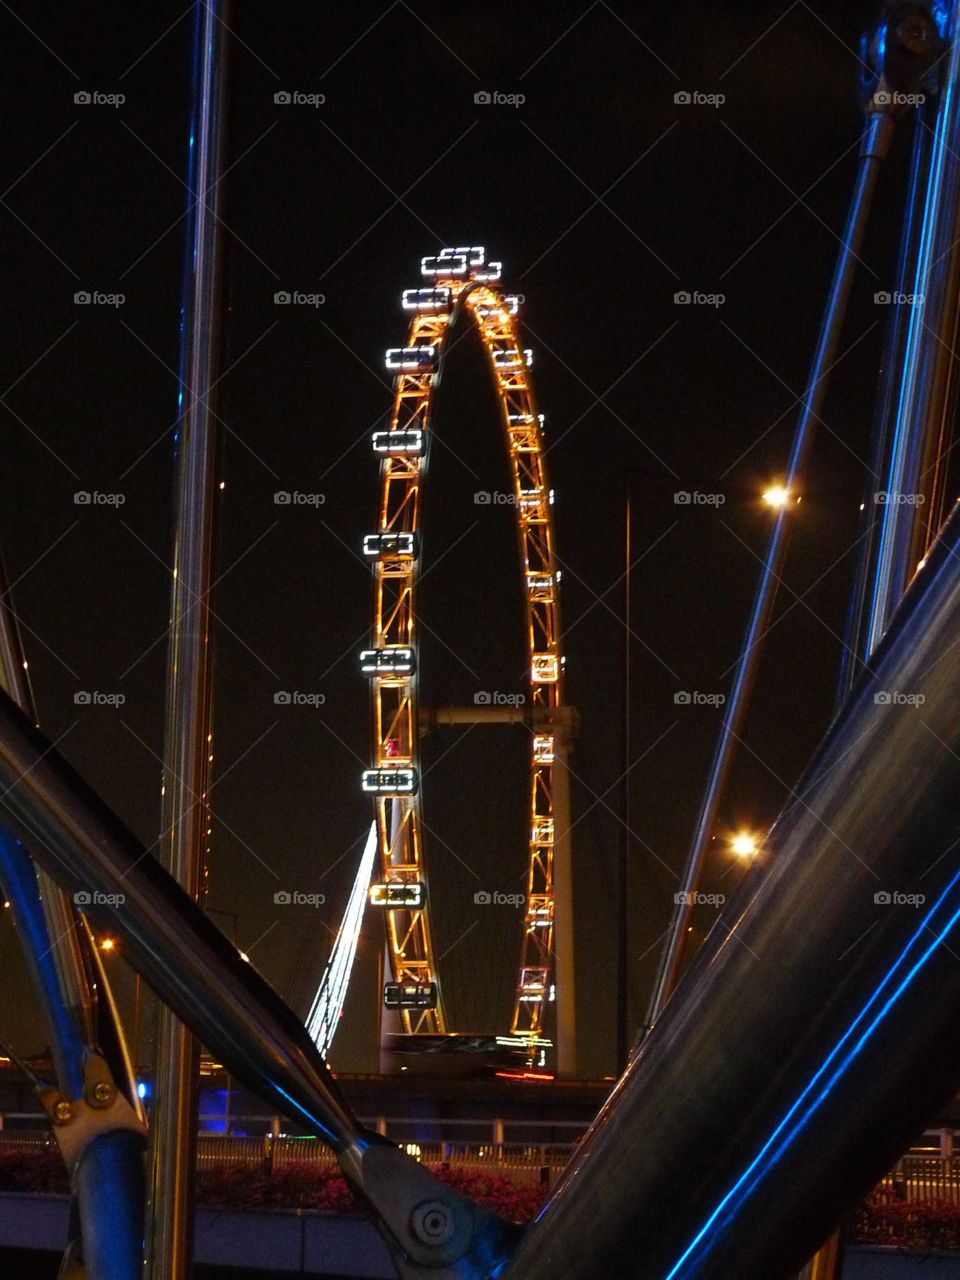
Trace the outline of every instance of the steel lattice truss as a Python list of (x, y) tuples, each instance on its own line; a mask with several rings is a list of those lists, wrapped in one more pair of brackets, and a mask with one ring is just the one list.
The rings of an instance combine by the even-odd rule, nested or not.
[(499, 291), (500, 264), (488, 262), (482, 247), (448, 249), (421, 264), (430, 287), (404, 291), (403, 306), (412, 315), (405, 346), (387, 352), (387, 368), (396, 372), (394, 406), (388, 430), (374, 433), (373, 448), (381, 458), (378, 532), (365, 538), (364, 551), (373, 563), (375, 578), (372, 648), (362, 655), (363, 670), (371, 677), (373, 716), (372, 768), (364, 774), (364, 788), (375, 795), (382, 885), (373, 886), (374, 901), (385, 907), (393, 983), (385, 988), (385, 1003), (399, 1009), (406, 1032), (445, 1032), (447, 1027), (429, 921), (419, 788), (416, 589), (419, 566), (418, 540), (422, 483), (430, 435), (433, 402), (445, 341), (454, 318), (463, 313), (473, 318), (490, 362), (510, 464), (525, 599), (531, 736), (527, 896), (511, 1032), (534, 1040), (542, 1034), (546, 1002), (550, 999), (554, 924), (553, 849), (554, 714), (562, 705), (562, 666), (554, 528), (544, 451), (542, 421), (537, 412), (530, 376), (530, 352), (522, 349), (516, 317), (518, 300)]

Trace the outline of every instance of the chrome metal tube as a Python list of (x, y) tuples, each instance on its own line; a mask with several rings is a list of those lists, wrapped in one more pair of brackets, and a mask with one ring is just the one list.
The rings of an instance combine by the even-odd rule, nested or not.
[(365, 1135), (342, 1100), (303, 1025), (189, 896), (91, 790), (4, 692), (0, 692), (0, 813), (31, 849), (37, 861), (70, 893), (83, 887), (92, 897), (87, 914), (97, 927), (121, 937), (125, 956), (176, 1013), (230, 1070), (284, 1114), (297, 1118), (339, 1152)]
[[(208, 808), (213, 648), (211, 605), (215, 508), (217, 496), (216, 425), (213, 404), (219, 346), (221, 251), (219, 217), (225, 105), (226, 0), (210, 0), (195, 10), (193, 100), (189, 147), (187, 228), (181, 347), (181, 411), (174, 438), (177, 463), (176, 516), (171, 593), (163, 795), (159, 849), (161, 862), (195, 900), (202, 894)], [(199, 1055), (199, 1046), (169, 1008), (161, 1006), (157, 1012), (146, 1276), (159, 1280), (184, 1280), (191, 1272)]]
[(770, 835), (767, 857), (751, 871), (576, 1154), (556, 1193), (502, 1273), (503, 1280), (609, 1280), (780, 1280), (799, 1269), (847, 1211), (882, 1175), (960, 1082), (960, 970), (955, 953), (960, 907), (960, 728), (955, 640), (960, 633), (960, 518), (953, 516), (888, 635)]
[(944, 421), (955, 398), (955, 347), (960, 316), (960, 5), (951, 4), (951, 42), (945, 65), (931, 149), (925, 201), (907, 319), (899, 391), (890, 432), (892, 442), (875, 571), (866, 640), (868, 654), (879, 643), (923, 553), (921, 509), (926, 490), (925, 476)]

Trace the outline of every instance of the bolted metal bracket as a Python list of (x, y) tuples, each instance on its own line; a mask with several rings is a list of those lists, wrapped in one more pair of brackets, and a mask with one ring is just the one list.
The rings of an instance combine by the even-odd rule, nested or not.
[(147, 1129), (129, 1102), (117, 1088), (107, 1063), (99, 1054), (90, 1054), (84, 1066), (84, 1096), (72, 1100), (52, 1086), (41, 1086), (37, 1091), (41, 1104), (52, 1122), (54, 1135), (68, 1170), (72, 1173), (89, 1143), (107, 1131), (128, 1130), (146, 1138)]
[(395, 1264), (402, 1280), (413, 1280), (428, 1275), (438, 1280), (485, 1280), (507, 1259), (518, 1241), (521, 1229), (482, 1209), (442, 1184), (426, 1169), (388, 1141), (371, 1132), (366, 1142), (353, 1144), (340, 1155), (341, 1168), (351, 1185), (364, 1197), (381, 1223), (385, 1239), (391, 1244)]
[(938, 86), (934, 72), (946, 47), (941, 27), (943, 19), (930, 0), (894, 0), (886, 4), (879, 24), (863, 41), (864, 60), (874, 70), (864, 85), (868, 94), (867, 111), (896, 114), (922, 103), (926, 95), (937, 91)]

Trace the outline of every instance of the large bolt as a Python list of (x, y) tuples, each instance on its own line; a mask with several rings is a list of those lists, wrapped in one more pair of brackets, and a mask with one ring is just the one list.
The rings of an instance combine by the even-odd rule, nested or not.
[(101, 1105), (109, 1103), (112, 1099), (113, 1095), (113, 1088), (109, 1083), (102, 1081), (97, 1083), (93, 1086), (92, 1093), (92, 1097), (93, 1101)]
[(414, 1209), (411, 1218), (411, 1228), (415, 1236), (424, 1243), (437, 1246), (448, 1243), (455, 1233), (456, 1225), (453, 1213), (449, 1207), (439, 1200), (429, 1200), (423, 1202)]
[(919, 14), (909, 14), (897, 25), (895, 33), (898, 40), (902, 47), (912, 53), (919, 54), (925, 53), (929, 50), (935, 35), (935, 30), (928, 18)]
[(73, 1109), (70, 1102), (66, 1100), (61, 1100), (56, 1103), (53, 1108), (53, 1117), (56, 1123), (61, 1124), (66, 1124), (73, 1118)]

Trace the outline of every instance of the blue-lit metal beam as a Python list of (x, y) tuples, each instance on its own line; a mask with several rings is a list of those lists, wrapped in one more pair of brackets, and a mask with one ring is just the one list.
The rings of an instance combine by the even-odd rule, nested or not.
[(930, 476), (943, 425), (955, 400), (955, 348), (960, 310), (960, 241), (956, 238), (960, 190), (960, 5), (949, 5), (951, 43), (944, 67), (925, 183), (925, 197), (912, 276), (908, 284), (902, 362), (893, 373), (899, 390), (887, 430), (890, 438), (889, 465), (878, 490), (887, 496), (881, 510), (879, 534), (862, 655), (868, 654), (878, 645), (922, 556), (928, 520), (924, 507), (932, 495)]

